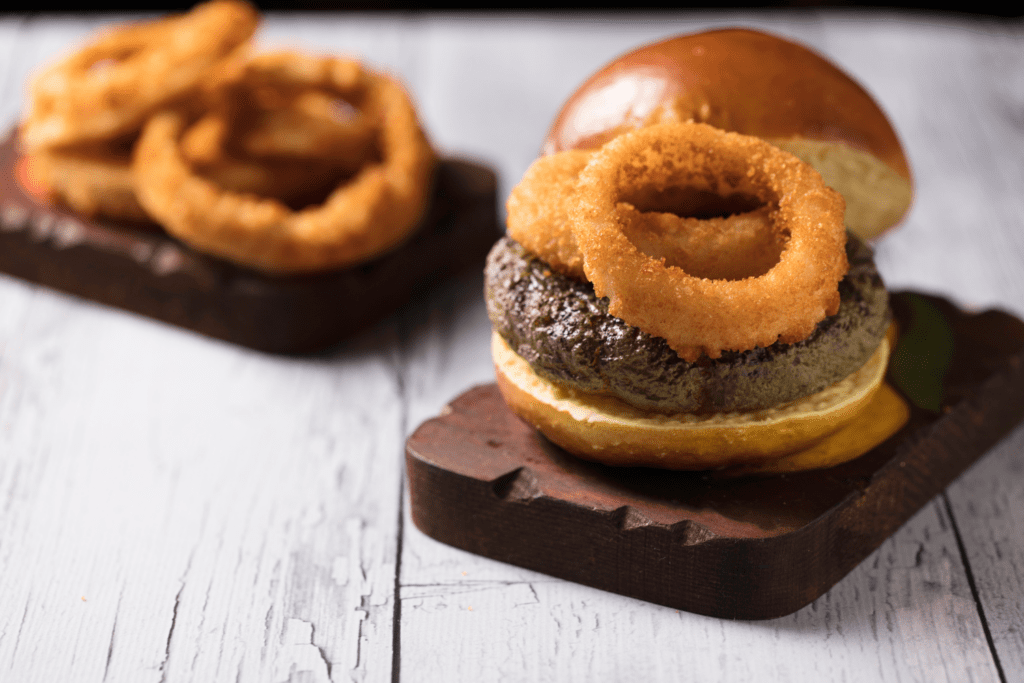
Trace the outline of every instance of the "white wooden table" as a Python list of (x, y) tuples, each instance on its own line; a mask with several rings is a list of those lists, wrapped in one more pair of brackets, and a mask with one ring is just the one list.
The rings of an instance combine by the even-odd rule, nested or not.
[[(459, 392), (492, 379), (480, 275), (471, 272), (325, 356), (296, 358), (264, 355), (0, 276), (0, 681), (733, 681), (1022, 681), (1024, 671), (1024, 428), (1014, 432), (827, 594), (792, 616), (766, 622), (732, 622), (687, 614), (573, 584), (460, 552), (424, 536), (409, 522), (402, 468), (404, 437)], [(622, 51), (668, 35), (722, 25), (754, 26), (798, 39), (834, 59), (866, 85), (897, 124), (916, 173), (917, 201), (906, 223), (878, 245), (878, 264), (891, 287), (938, 292), (971, 307), (997, 306), (1024, 316), (1024, 24), (911, 15), (808, 13), (794, 14), (672, 14), (649, 16), (270, 15), (261, 42), (360, 55), (403, 76), (415, 95), (427, 127), (444, 153), (474, 157), (499, 171), (503, 197), (529, 165), (560, 103), (589, 73)], [(8, 128), (19, 115), (27, 73), (113, 17), (27, 18), (0, 18), (0, 124)]]

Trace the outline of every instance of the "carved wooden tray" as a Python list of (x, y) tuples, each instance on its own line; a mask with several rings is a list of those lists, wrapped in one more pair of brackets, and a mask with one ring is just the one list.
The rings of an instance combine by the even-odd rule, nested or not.
[(16, 149), (12, 137), (0, 145), (0, 272), (262, 351), (292, 353), (310, 352), (324, 349), (395, 311), (415, 294), (470, 265), (483, 264), (483, 258), (500, 233), (497, 223), (495, 174), (484, 166), (453, 159), (442, 160), (437, 171), (432, 206), (414, 236), (400, 247), (372, 261), (351, 268), (301, 277), (272, 277), (196, 252), (170, 237), (155, 225), (81, 219), (71, 212), (28, 195), (15, 180)]
[(911, 420), (896, 434), (864, 456), (831, 469), (769, 477), (727, 479), (710, 474), (607, 467), (574, 458), (543, 438), (506, 408), (495, 385), (477, 387), (456, 398), (441, 415), (422, 424), (406, 443), (413, 522), (426, 534), (465, 550), (598, 588), (700, 614), (739, 619), (771, 618), (794, 612), (826, 592), (915, 513), (1024, 418), (1024, 322), (995, 310), (973, 315), (962, 312), (944, 300), (906, 292), (892, 298), (902, 335), (890, 363), (888, 380), (911, 402)]

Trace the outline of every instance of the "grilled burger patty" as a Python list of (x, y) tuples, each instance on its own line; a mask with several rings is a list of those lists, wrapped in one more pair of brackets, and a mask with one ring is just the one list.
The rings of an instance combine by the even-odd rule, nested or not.
[(645, 333), (608, 313), (608, 300), (596, 297), (592, 285), (552, 271), (547, 264), (507, 237), (498, 242), (488, 256), (485, 272), (485, 300), (493, 328), (539, 375), (551, 381), (583, 391), (610, 394), (638, 408), (668, 413), (751, 411), (770, 407), (814, 393), (858, 370), (875, 351), (889, 324), (888, 296), (867, 247), (851, 236), (846, 247), (850, 270), (839, 286), (841, 301), (838, 313), (823, 320), (809, 338), (795, 344), (777, 344), (744, 352), (724, 352), (718, 360), (703, 357), (692, 363), (682, 360), (662, 339)]

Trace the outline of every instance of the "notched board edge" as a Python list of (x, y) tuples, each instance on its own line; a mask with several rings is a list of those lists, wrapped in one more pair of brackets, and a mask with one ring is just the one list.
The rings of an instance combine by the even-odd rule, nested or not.
[(542, 496), (536, 477), (527, 467), (519, 467), (491, 481), (491, 489), (499, 499), (518, 502), (528, 502)]

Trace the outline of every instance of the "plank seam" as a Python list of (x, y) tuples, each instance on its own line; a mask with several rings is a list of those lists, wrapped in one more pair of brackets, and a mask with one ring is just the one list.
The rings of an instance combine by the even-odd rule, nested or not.
[(176, 626), (176, 622), (182, 594), (186, 583), (182, 580), (181, 585), (176, 593), (170, 626), (165, 644), (164, 659), (160, 667), (160, 683), (166, 683), (167, 679), (167, 665), (169, 662), (172, 638)]
[(980, 596), (959, 527), (955, 518), (951, 504), (947, 494), (944, 490), (941, 495), (951, 526), (961, 558), (968, 584), (978, 611), (984, 634), (996, 668), (1000, 683), (1007, 683), (1007, 679), (1000, 661), (999, 657)]
[(394, 605), (393, 610), (393, 637), (392, 668), (391, 679), (392, 683), (399, 683), (400, 677), (401, 615), (401, 587), (400, 583), (402, 556), (402, 548), (404, 533), (404, 475), (399, 484), (399, 501), (395, 572), (393, 594)]
[(116, 635), (118, 620), (120, 613), (124, 592), (123, 584), (118, 598), (109, 642), (103, 677), (102, 681), (105, 683), (108, 679)]
[(392, 639), (392, 660), (391, 683), (400, 683), (401, 635), (401, 574), (404, 532), (405, 456), (405, 438), (408, 432), (409, 412), (409, 396), (406, 385), (405, 377), (408, 367), (406, 356), (406, 342), (408, 331), (406, 323), (406, 316), (403, 315), (399, 327), (399, 337), (396, 373), (396, 388), (401, 408), (399, 418), (399, 428), (403, 438), (401, 442), (399, 457), (401, 462), (398, 492), (398, 504), (395, 567), (393, 590)]

